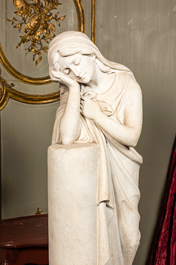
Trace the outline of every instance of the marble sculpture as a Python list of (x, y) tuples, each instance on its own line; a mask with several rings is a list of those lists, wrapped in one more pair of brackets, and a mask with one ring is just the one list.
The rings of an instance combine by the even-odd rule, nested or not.
[(50, 77), (54, 81), (59, 82), (61, 98), (60, 105), (57, 111), (53, 132), (52, 143), (48, 151), (48, 168), (49, 224), (49, 245), (50, 265), (132, 265), (140, 240), (138, 204), (140, 196), (140, 192), (138, 186), (139, 170), (143, 159), (134, 148), (140, 138), (142, 123), (142, 97), (141, 90), (132, 73), (128, 68), (120, 64), (105, 59), (93, 42), (83, 33), (73, 31), (68, 31), (57, 35), (50, 43), (48, 55)]

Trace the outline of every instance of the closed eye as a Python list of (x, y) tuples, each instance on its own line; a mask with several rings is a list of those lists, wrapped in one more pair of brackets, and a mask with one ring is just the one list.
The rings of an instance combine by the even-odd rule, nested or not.
[(73, 63), (75, 66), (79, 65), (80, 61), (79, 59), (75, 59), (73, 62)]
[(69, 68), (65, 68), (63, 71), (64, 74), (69, 75), (70, 71), (70, 69)]

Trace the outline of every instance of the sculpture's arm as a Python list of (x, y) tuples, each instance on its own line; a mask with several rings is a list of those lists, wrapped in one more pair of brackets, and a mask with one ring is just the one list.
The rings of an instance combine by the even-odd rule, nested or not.
[(128, 88), (128, 92), (126, 98), (124, 114), (124, 124), (120, 124), (120, 123), (113, 120), (102, 112), (98, 103), (96, 100), (91, 100), (85, 97), (81, 97), (84, 100), (82, 114), (87, 117), (94, 120), (99, 126), (113, 138), (120, 143), (127, 146), (135, 147), (139, 139), (141, 133), (142, 123), (142, 97), (141, 90), (139, 86), (135, 84)]
[(50, 71), (50, 75), (52, 79), (53, 80), (57, 81), (67, 86), (69, 89), (68, 94), (69, 92), (68, 99), (68, 100), (63, 114), (60, 123), (60, 135), (62, 144), (71, 144), (76, 140), (79, 135), (80, 131), (80, 85), (76, 81), (64, 74), (59, 72), (60, 71), (52, 71), (54, 70)]

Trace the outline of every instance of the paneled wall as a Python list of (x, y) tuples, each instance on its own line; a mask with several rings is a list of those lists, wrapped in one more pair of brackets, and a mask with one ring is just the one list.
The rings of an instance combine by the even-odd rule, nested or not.
[[(145, 265), (149, 248), (151, 243), (165, 184), (170, 157), (175, 136), (176, 122), (176, 90), (175, 85), (176, 59), (176, 0), (97, 0), (96, 27), (96, 44), (107, 59), (121, 63), (129, 67), (133, 72), (143, 91), (144, 115), (144, 123), (141, 137), (137, 149), (144, 159), (140, 174), (140, 182), (141, 198), (139, 206), (141, 217), (140, 227), (142, 235), (140, 247), (133, 265)], [(59, 103), (37, 106), (23, 104), (11, 100), (1, 113), (2, 179), (2, 217), (7, 218), (15, 216), (34, 214), (37, 207), (47, 213), (47, 167), (46, 162), (47, 148), (50, 143), (55, 113)], [(0, 37), (4, 50), (10, 61), (19, 71), (32, 76), (43, 76), (48, 74), (48, 68), (46, 58), (40, 66), (34, 67), (31, 55), (24, 56), (24, 47), (22, 46), (16, 50), (15, 47), (19, 40), (19, 33), (5, 20), (5, 16), (11, 18), (15, 10), (11, 1), (1, 0), (0, 19)], [(60, 12), (61, 16), (67, 13), (67, 19), (61, 23), (61, 30), (77, 29), (76, 11), (72, 0), (65, 0)], [(2, 74), (9, 82), (13, 82), (18, 89), (27, 93), (48, 93), (57, 90), (57, 86), (51, 85), (35, 87), (21, 83), (13, 79), (1, 66)], [(91, 0), (82, 0), (86, 18), (86, 32), (90, 37), (91, 12), (90, 8)]]
[[(59, 102), (46, 105), (34, 105), (24, 104), (10, 99), (8, 103), (1, 113), (1, 160), (2, 168), (1, 172), (2, 198), (2, 218), (6, 218), (27, 215), (33, 215), (38, 207), (45, 213), (47, 213), (47, 148), (51, 142), (52, 131), (56, 109), (58, 108)], [(33, 77), (42, 77), (48, 75), (48, 63), (45, 53), (42, 60), (36, 67), (33, 61), (32, 53), (25, 55), (28, 44), (22, 45), (17, 49), (15, 48), (20, 40), (19, 36), (24, 35), (23, 29), (20, 33), (5, 18), (13, 19), (14, 15), (17, 18), (14, 14), (16, 10), (12, 1), (1, 0), (0, 15), (0, 40), (4, 51), (11, 64), (21, 73)], [(51, 93), (58, 90), (58, 84), (54, 84), (37, 86), (25, 84), (17, 80), (12, 76), (1, 66), (2, 76), (10, 83), (14, 83), (17, 90), (29, 94), (44, 94)], [(66, 3), (63, 0), (63, 5), (59, 7), (59, 16), (66, 15), (66, 19), (61, 22), (61, 28), (57, 27), (57, 33), (66, 30), (77, 30), (77, 16), (74, 2), (71, 0)]]

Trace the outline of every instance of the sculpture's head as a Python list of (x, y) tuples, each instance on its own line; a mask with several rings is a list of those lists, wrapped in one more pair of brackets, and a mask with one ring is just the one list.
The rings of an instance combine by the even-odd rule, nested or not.
[(78, 69), (81, 61), (86, 68), (86, 71), (90, 73), (94, 68), (95, 63), (101, 71), (107, 73), (112, 72), (110, 65), (108, 65), (107, 61), (102, 55), (99, 50), (93, 42), (83, 33), (75, 31), (68, 31), (60, 34), (55, 37), (51, 42), (49, 46), (48, 56), (48, 60), (50, 68), (56, 71), (61, 71), (61, 73), (63, 68), (65, 74), (69, 74), (70, 70), (70, 66), (66, 67), (66, 65), (74, 64)]
[(49, 46), (48, 56), (49, 68), (55, 71), (60, 71), (66, 74), (70, 74), (70, 65), (74, 66), (75, 70), (77, 68), (78, 73), (76, 75), (82, 79), (82, 74), (79, 70), (80, 66), (80, 61), (84, 68), (85, 66), (85, 71), (89, 73), (91, 79), (91, 75), (95, 69), (95, 64), (101, 72), (108, 74), (114, 72), (114, 70), (128, 70), (127, 68), (119, 64), (108, 61), (101, 53), (95, 44), (83, 33), (76, 31), (68, 31), (61, 33), (54, 38), (51, 42)]

